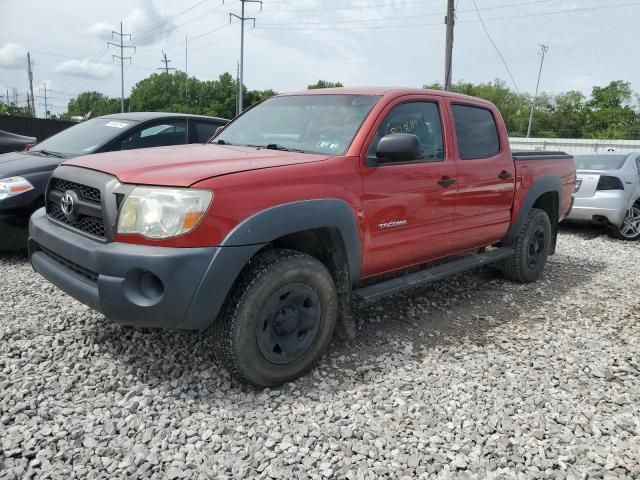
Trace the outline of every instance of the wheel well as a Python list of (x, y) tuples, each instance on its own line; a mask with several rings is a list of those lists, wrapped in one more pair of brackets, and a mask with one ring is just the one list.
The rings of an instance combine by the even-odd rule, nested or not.
[(348, 262), (342, 238), (337, 228), (325, 227), (292, 233), (278, 238), (271, 242), (273, 248), (284, 248), (299, 251), (315, 257), (328, 268), (337, 283), (342, 270), (348, 276)]
[(348, 258), (342, 236), (336, 227), (322, 227), (288, 234), (272, 241), (271, 245), (275, 248), (284, 248), (299, 251), (312, 256), (325, 265), (331, 274), (336, 285), (340, 306), (341, 325), (346, 336), (352, 339), (355, 335), (355, 323), (353, 319), (352, 288), (352, 281), (359, 280), (350, 278)]
[(559, 216), (559, 197), (557, 192), (547, 192), (538, 197), (532, 206), (532, 208), (536, 208), (546, 212), (551, 224), (552, 234), (550, 254), (554, 254), (556, 246), (558, 230)]

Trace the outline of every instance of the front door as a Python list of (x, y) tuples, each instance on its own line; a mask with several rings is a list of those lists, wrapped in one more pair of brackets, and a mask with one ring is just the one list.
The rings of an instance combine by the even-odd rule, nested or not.
[[(451, 251), (448, 239), (455, 210), (456, 186), (456, 166), (454, 160), (446, 155), (444, 141), (447, 124), (443, 124), (439, 100), (423, 101), (415, 100), (400, 100), (387, 108), (374, 128), (363, 164), (363, 194), (362, 203), (368, 229), (363, 259), (363, 276), (368, 277), (422, 263), (445, 255)], [(375, 151), (378, 142), (384, 135), (408, 133), (418, 136), (422, 149), (422, 157), (415, 161), (399, 163), (375, 163)]]

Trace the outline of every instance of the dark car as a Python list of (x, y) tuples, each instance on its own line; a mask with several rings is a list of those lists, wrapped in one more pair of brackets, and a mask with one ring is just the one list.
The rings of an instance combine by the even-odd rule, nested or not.
[(45, 140), (27, 151), (9, 153), (0, 155), (0, 250), (26, 248), (28, 220), (33, 212), (42, 206), (46, 186), (51, 173), (62, 161), (77, 156), (105, 152), (194, 143), (205, 143), (213, 136), (217, 128), (226, 124), (228, 120), (220, 118), (183, 114), (146, 112), (107, 115), (92, 119), (73, 126)]
[(36, 138), (16, 134), (2, 130), (0, 130), (0, 154), (17, 151), (24, 150), (36, 143)]

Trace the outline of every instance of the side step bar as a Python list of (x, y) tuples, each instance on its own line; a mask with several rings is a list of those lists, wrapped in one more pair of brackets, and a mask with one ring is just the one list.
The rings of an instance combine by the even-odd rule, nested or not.
[(368, 302), (374, 301), (385, 296), (398, 293), (416, 286), (428, 284), (465, 271), (484, 265), (494, 263), (513, 255), (515, 251), (511, 248), (501, 247), (482, 253), (477, 253), (452, 261), (399, 277), (377, 283), (361, 288), (355, 290), (354, 294), (359, 297), (361, 301)]

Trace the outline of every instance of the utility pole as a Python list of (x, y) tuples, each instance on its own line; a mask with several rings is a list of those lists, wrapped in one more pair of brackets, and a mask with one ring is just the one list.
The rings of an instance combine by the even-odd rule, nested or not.
[(120, 55), (112, 55), (112, 59), (120, 59), (121, 67), (121, 112), (124, 113), (124, 60), (129, 60), (130, 64), (133, 58), (129, 57), (124, 57), (124, 48), (133, 48), (136, 52), (135, 46), (130, 46), (124, 45), (124, 37), (128, 37), (129, 41), (131, 41), (131, 34), (123, 34), (123, 25), (120, 21), (120, 32), (112, 31), (112, 40), (117, 36), (119, 39), (119, 43), (107, 42), (108, 48), (111, 46), (118, 47), (120, 48)]
[(452, 82), (452, 55), (454, 35), (455, 13), (454, 0), (448, 0), (447, 10), (447, 14), (445, 18), (446, 30), (446, 39), (445, 62), (445, 76), (444, 87), (445, 91), (450, 91)]
[(530, 136), (533, 118), (534, 111), (537, 98), (538, 92), (541, 76), (542, 69), (545, 56), (548, 50), (548, 45), (540, 44), (540, 51), (541, 59), (535, 92), (532, 103), (531, 108), (528, 126), (527, 133), (527, 138), (531, 137)]
[(242, 5), (241, 8), (241, 15), (239, 16), (233, 13), (229, 13), (230, 24), (233, 17), (239, 19), (241, 23), (241, 43), (240, 56), (239, 79), (238, 111), (238, 113), (241, 113), (243, 109), (243, 84), (244, 62), (244, 27), (245, 21), (253, 21), (253, 28), (255, 28), (255, 22), (257, 20), (253, 17), (245, 17), (245, 3), (260, 3), (260, 11), (262, 11), (262, 6), (263, 2), (260, 0), (240, 0)]
[(162, 51), (162, 56), (161, 62), (165, 64), (165, 66), (163, 67), (158, 68), (158, 70), (165, 70), (165, 71), (167, 75), (169, 74), (169, 70), (177, 70), (174, 68), (168, 67), (168, 63), (169, 63), (172, 61), (168, 59), (167, 58), (166, 52)]
[[(43, 98), (44, 102), (45, 114), (45, 118), (49, 119), (48, 99), (49, 101), (47, 94), (47, 86), (45, 81), (44, 86), (41, 90), (45, 91), (44, 92), (44, 96), (38, 98)], [(51, 91), (50, 88), (49, 91)]]
[(186, 74), (185, 81), (185, 97), (186, 103), (188, 106), (188, 79), (189, 81), (188, 72), (188, 38), (189, 37), (185, 36), (185, 76)]
[(240, 96), (240, 83), (239, 79), (240, 73), (240, 62), (237, 63), (236, 84), (237, 89), (236, 96), (236, 116), (240, 114), (240, 102), (239, 104)]
[(35, 106), (34, 101), (33, 78), (32, 65), (30, 57), (30, 53), (28, 51), (27, 55), (28, 65), (28, 75), (30, 94), (31, 101), (30, 106), (30, 110), (33, 117), (35, 118), (36, 116)]
[(6, 105), (9, 105), (10, 101), (9, 103), (9, 89), (6, 89)]

